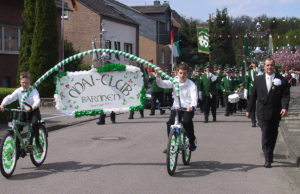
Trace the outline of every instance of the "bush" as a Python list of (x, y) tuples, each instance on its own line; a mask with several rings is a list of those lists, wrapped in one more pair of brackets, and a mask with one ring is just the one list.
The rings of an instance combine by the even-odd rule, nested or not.
[[(16, 88), (0, 88), (0, 101), (2, 102), (5, 97), (13, 92)], [(9, 116), (7, 112), (1, 112), (0, 110), (0, 123), (3, 123), (8, 121), (10, 121), (8, 120), (12, 118), (9, 118)], [(15, 102), (7, 106), (7, 108), (17, 108), (19, 105), (18, 101)]]

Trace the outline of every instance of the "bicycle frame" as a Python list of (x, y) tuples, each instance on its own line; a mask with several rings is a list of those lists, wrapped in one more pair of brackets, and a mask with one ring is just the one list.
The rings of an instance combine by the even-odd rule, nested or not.
[[(28, 148), (28, 146), (30, 142), (30, 140), (32, 133), (33, 130), (32, 125), (31, 123), (23, 122), (22, 122), (15, 118), (17, 118), (17, 112), (22, 112), (21, 110), (17, 109), (10, 109), (13, 113), (13, 118), (9, 125), (11, 128), (8, 130), (13, 130), (14, 134), (15, 132), (14, 142), (16, 146), (17, 139), (19, 140), (21, 147), (21, 149), (24, 149), (26, 153), (27, 152), (29, 151)], [(17, 125), (20, 125), (24, 127), (24, 126), (28, 126), (28, 131), (26, 139), (26, 141), (24, 142), (20, 132), (19, 131)]]

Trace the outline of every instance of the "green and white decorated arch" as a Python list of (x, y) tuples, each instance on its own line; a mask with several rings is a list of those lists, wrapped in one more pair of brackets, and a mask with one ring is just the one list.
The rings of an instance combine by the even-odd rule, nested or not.
[[(93, 68), (89, 71), (63, 72), (57, 74), (55, 78), (56, 88), (55, 96), (56, 108), (64, 114), (77, 117), (99, 115), (113, 111), (116, 112), (125, 112), (143, 109), (145, 104), (145, 91), (143, 81), (142, 74), (139, 68), (131, 65), (115, 64), (116, 63), (102, 66), (98, 69)], [(131, 54), (122, 51), (107, 49), (94, 49), (76, 54), (60, 62), (49, 70), (34, 83), (32, 88), (24, 95), (21, 101), (21, 108), (24, 106), (24, 102), (31, 92), (35, 88), (52, 74), (70, 62), (96, 52), (103, 52), (116, 54), (124, 56), (141, 64), (149, 66), (159, 73), (163, 77), (173, 82), (175, 86), (175, 94), (179, 97), (179, 84), (176, 80), (157, 68), (159, 67), (147, 61)]]

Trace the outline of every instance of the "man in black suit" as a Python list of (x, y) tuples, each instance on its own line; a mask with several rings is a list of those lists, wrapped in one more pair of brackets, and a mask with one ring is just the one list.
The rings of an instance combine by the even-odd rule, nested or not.
[(265, 74), (259, 76), (258, 75), (254, 81), (252, 93), (247, 108), (246, 116), (250, 119), (252, 110), (256, 106), (257, 113), (258, 123), (262, 131), (262, 149), (264, 153), (265, 157), (265, 162), (264, 167), (271, 168), (271, 164), (273, 161), (273, 153), (277, 138), (278, 132), (279, 123), (282, 117), (286, 116), (289, 104), (290, 96), (288, 84), (286, 79), (279, 74), (275, 74), (275, 64), (273, 58), (267, 58), (264, 63)]

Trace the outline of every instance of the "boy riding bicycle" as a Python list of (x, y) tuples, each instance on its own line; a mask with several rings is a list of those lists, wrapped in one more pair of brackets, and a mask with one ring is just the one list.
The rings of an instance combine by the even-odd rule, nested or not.
[[(188, 65), (186, 64), (180, 64), (177, 71), (177, 77), (175, 78), (179, 82), (180, 98), (181, 107), (187, 109), (187, 111), (183, 111), (179, 114), (183, 116), (181, 117), (183, 126), (186, 131), (189, 138), (190, 144), (190, 150), (193, 151), (196, 149), (195, 141), (194, 128), (193, 121), (192, 121), (194, 114), (194, 110), (197, 106), (198, 97), (197, 92), (197, 88), (193, 81), (187, 79), (188, 71)], [(162, 88), (170, 88), (174, 87), (174, 84), (169, 80), (162, 80), (158, 72), (157, 74), (157, 85)], [(171, 114), (170, 115), (169, 120), (167, 123), (167, 130), (168, 136), (169, 136), (171, 124), (172, 126), (175, 122), (176, 110), (171, 110)], [(174, 95), (174, 99), (173, 106), (175, 108), (180, 108), (178, 96)]]
[[(36, 140), (39, 140), (38, 121), (41, 120), (41, 115), (39, 109), (40, 99), (38, 91), (34, 88), (28, 97), (24, 102), (28, 104), (32, 107), (29, 107), (25, 105), (24, 112), (20, 112), (18, 116), (18, 120), (22, 122), (30, 121), (32, 125), (33, 129), (33, 134)], [(22, 98), (26, 93), (31, 86), (31, 77), (30, 73), (26, 72), (22, 72), (20, 75), (20, 83), (21, 87), (17, 88), (13, 93), (5, 97), (2, 102), (0, 106), (0, 110), (3, 111), (5, 106), (8, 105), (17, 100), (21, 103)], [(37, 151), (42, 154), (43, 150), (43, 149), (39, 141), (36, 141), (37, 147)], [(23, 127), (19, 125), (19, 130), (21, 131)]]

